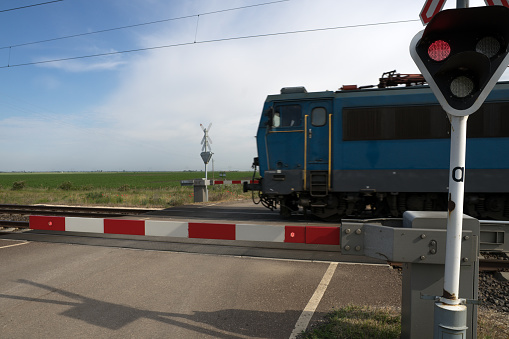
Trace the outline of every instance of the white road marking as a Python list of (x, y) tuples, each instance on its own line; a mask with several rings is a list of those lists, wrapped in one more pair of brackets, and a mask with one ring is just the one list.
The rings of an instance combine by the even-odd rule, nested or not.
[(297, 336), (299, 334), (306, 329), (313, 315), (325, 292), (333, 276), (338, 264), (337, 262), (331, 262), (321, 281), (318, 286), (313, 295), (304, 309), (296, 323), (295, 327), (290, 336), (289, 339), (295, 339)]
[(13, 245), (0, 246), (0, 249), (11, 247), (22, 245), (28, 244), (30, 242), (20, 242), (22, 243), (12, 244)]

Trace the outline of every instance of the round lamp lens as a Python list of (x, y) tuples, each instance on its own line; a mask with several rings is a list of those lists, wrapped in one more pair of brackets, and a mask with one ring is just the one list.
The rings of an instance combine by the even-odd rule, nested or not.
[(476, 45), (476, 51), (485, 55), (489, 58), (496, 56), (499, 52), (501, 48), (501, 45), (499, 41), (493, 37), (489, 36), (485, 37), (478, 41)]
[(442, 61), (446, 59), (450, 54), (451, 50), (450, 45), (446, 42), (442, 40), (437, 40), (430, 45), (428, 49), (428, 54), (431, 59), (435, 61)]
[(456, 78), (451, 82), (450, 88), (453, 95), (459, 98), (464, 98), (468, 96), (473, 92), (474, 88), (474, 82), (469, 78), (465, 76), (460, 76)]

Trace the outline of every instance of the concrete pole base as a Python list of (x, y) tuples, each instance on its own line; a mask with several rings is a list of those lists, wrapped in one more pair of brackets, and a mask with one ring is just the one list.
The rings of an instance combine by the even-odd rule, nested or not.
[(208, 202), (208, 191), (207, 180), (203, 179), (195, 179), (194, 182), (194, 202)]

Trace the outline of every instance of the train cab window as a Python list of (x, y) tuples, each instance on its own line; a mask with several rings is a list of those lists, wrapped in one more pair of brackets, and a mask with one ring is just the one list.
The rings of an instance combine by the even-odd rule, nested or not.
[(326, 124), (327, 120), (327, 112), (325, 108), (323, 107), (317, 107), (312, 110), (311, 117), (311, 124), (314, 126), (318, 127), (323, 126)]
[(281, 126), (281, 121), (280, 114), (279, 112), (275, 112), (272, 119), (272, 127), (273, 127), (277, 128)]
[(300, 105), (287, 105), (283, 106), (276, 107), (276, 112), (274, 113), (273, 122), (273, 127), (294, 127), (301, 126), (302, 122), (302, 111)]

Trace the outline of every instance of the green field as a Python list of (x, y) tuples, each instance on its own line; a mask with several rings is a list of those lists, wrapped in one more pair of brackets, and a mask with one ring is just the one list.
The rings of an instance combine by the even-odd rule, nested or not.
[[(148, 207), (161, 208), (191, 203), (194, 201), (193, 190), (192, 186), (181, 187), (180, 181), (203, 178), (205, 174), (204, 172), (64, 172), (60, 173), (52, 172), (48, 173), (0, 173), (0, 204), (53, 204), (86, 206), (90, 205), (134, 207)], [(209, 201), (215, 201), (247, 198), (251, 195), (242, 193), (242, 185), (218, 185), (209, 187)], [(208, 172), (208, 178), (219, 180), (248, 180), (252, 178), (252, 172), (226, 172), (226, 179), (219, 176), (219, 172)]]
[[(51, 172), (47, 173), (0, 173), (0, 188), (12, 188), (14, 182), (25, 182), (25, 187), (30, 188), (58, 188), (62, 183), (69, 182), (72, 184), (71, 188), (80, 189), (103, 188), (111, 189), (118, 188), (127, 185), (131, 187), (141, 189), (154, 188), (173, 187), (180, 186), (180, 180), (186, 180), (204, 178), (205, 172), (61, 172)], [(252, 172), (225, 172), (226, 176), (226, 180), (239, 180), (252, 178)], [(207, 178), (219, 180), (219, 172), (209, 172)]]

